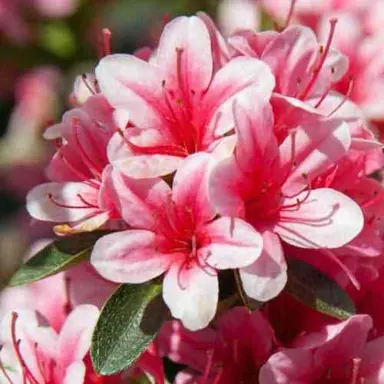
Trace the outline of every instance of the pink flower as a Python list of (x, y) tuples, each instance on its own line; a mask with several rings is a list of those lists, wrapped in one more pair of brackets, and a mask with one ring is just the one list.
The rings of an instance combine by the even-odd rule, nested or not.
[(268, 64), (276, 78), (275, 92), (288, 96), (304, 100), (317, 95), (321, 96), (325, 92), (330, 90), (331, 84), (341, 79), (348, 68), (348, 59), (339, 52), (331, 48), (335, 27), (334, 20), (328, 28), (329, 36), (326, 46), (320, 46), (317, 37), (311, 29), (301, 26), (291, 26), (280, 32), (269, 31), (258, 33), (250, 31), (243, 31), (229, 38), (229, 44), (235, 49), (235, 55), (243, 55), (258, 58)]
[(338, 248), (349, 242), (358, 235), (364, 225), (364, 218), (358, 205), (345, 195), (331, 188), (314, 188), (312, 182), (340, 160), (349, 148), (351, 141), (348, 126), (338, 119), (326, 119), (311, 111), (305, 104), (293, 99), (276, 96), (272, 100), (272, 107), (267, 103), (243, 100), (236, 105), (234, 109), (238, 141), (234, 156), (222, 161), (213, 171), (210, 182), (210, 193), (212, 202), (221, 215), (244, 218), (263, 234), (264, 244), (262, 256), (252, 265), (241, 269), (240, 273), (246, 293), (257, 300), (266, 301), (277, 295), (283, 288), (287, 280), (286, 265), (281, 240), (296, 247), (313, 249), (324, 248)]
[(185, 157), (197, 152), (211, 152), (220, 157), (226, 156), (232, 151), (235, 138), (231, 131), (233, 127), (232, 104), (234, 99), (253, 90), (257, 91), (260, 98), (269, 97), (274, 85), (274, 80), (267, 66), (254, 58), (240, 57), (226, 62), (224, 54), (228, 49), (210, 20), (205, 16), (200, 17), (181, 17), (174, 20), (165, 27), (155, 55), (147, 62), (130, 55), (110, 55), (101, 60), (95, 71), (101, 91), (116, 110), (115, 115), (117, 123), (122, 130), (113, 137), (108, 149), (110, 162), (128, 176), (138, 178), (162, 176), (173, 172), (179, 167)]
[(91, 262), (98, 272), (105, 278), (112, 281), (126, 283), (142, 283), (165, 273), (163, 285), (163, 297), (173, 316), (181, 320), (188, 329), (195, 330), (205, 327), (215, 315), (218, 298), (218, 283), (217, 270), (243, 267), (250, 264), (259, 257), (262, 247), (261, 236), (248, 224), (240, 219), (224, 217), (215, 220), (215, 213), (208, 201), (208, 177), (213, 161), (208, 154), (196, 154), (185, 161), (176, 173), (172, 190), (162, 179), (133, 179), (123, 175), (117, 169), (112, 169), (108, 176), (116, 191), (115, 198), (120, 207), (122, 217), (133, 229), (108, 235), (97, 241), (91, 256)]
[(177, 363), (186, 365), (187, 369), (180, 372), (176, 377), (175, 384), (197, 383), (202, 384), (214, 383), (229, 384), (247, 382), (258, 382), (259, 370), (268, 359), (275, 347), (274, 333), (267, 320), (257, 311), (251, 313), (245, 307), (235, 307), (219, 317), (214, 327), (195, 332), (188, 331), (177, 321), (166, 323), (162, 329), (159, 338), (159, 343), (161, 352)]
[(3, 319), (2, 326), (2, 349), (0, 353), (1, 365), (0, 376), (5, 382), (16, 383), (50, 383), (57, 384), (68, 383), (79, 384), (85, 382), (86, 368), (83, 360), (90, 347), (91, 335), (99, 314), (98, 308), (90, 305), (84, 305), (76, 308), (67, 318), (59, 334), (47, 325), (41, 325), (35, 312), (26, 310), (11, 314)]
[(99, 228), (110, 220), (118, 218), (105, 178), (108, 161), (106, 153), (106, 146), (115, 130), (112, 118), (112, 109), (101, 95), (96, 95), (89, 98), (81, 108), (75, 108), (64, 115), (62, 123), (50, 127), (44, 134), (47, 139), (55, 140), (58, 145), (58, 149), (51, 161), (47, 171), (48, 177), (56, 182), (41, 184), (30, 191), (27, 197), (27, 209), (31, 216), (39, 220), (70, 224), (56, 226), (55, 231), (60, 234), (64, 234), (83, 231), (91, 231)]
[(384, 338), (380, 338), (367, 343), (368, 333), (373, 324), (370, 317), (366, 315), (355, 315), (348, 320), (334, 325), (329, 325), (316, 332), (305, 334), (298, 337), (290, 349), (284, 349), (271, 356), (267, 363), (261, 368), (259, 380), (261, 384), (325, 383), (350, 384), (358, 384), (364, 382), (375, 384), (380, 384), (383, 378), (384, 348)]

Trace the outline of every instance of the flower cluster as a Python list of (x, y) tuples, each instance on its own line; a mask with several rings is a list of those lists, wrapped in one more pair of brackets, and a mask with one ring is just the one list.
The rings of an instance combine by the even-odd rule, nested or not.
[[(141, 50), (134, 55), (110, 54), (108, 30), (104, 30), (104, 54), (93, 74), (79, 75), (71, 97), (77, 106), (64, 114), (61, 122), (48, 128), (43, 135), (57, 148), (46, 172), (51, 181), (37, 186), (27, 195), (27, 210), (34, 219), (55, 223), (54, 232), (60, 237), (27, 262), (11, 281), (27, 282), (52, 275), (90, 255), (88, 262), (25, 288), (9, 288), (8, 295), (12, 298), (16, 289), (34, 290), (35, 303), (17, 309), (15, 303), (0, 305), (5, 323), (1, 337), (0, 380), (32, 383), (119, 383), (134, 377), (149, 376), (158, 384), (165, 383), (162, 356), (187, 367), (176, 374), (175, 383), (221, 384), (240, 383), (384, 383), (384, 319), (377, 308), (381, 293), (384, 242), (382, 221), (384, 195), (381, 184), (370, 176), (382, 168), (381, 144), (373, 134), (366, 116), (349, 92), (337, 92), (350, 73), (348, 57), (333, 46), (338, 20), (330, 18), (325, 45), (308, 26), (294, 25), (271, 31), (240, 30), (225, 38), (206, 14), (177, 18), (166, 25), (155, 50)], [(157, 316), (145, 314), (152, 307), (143, 305), (160, 285), (162, 293), (158, 300), (167, 320), (152, 345), (142, 322)], [(56, 299), (39, 285), (47, 283), (58, 290)], [(135, 350), (142, 348), (130, 362), (126, 350)], [(35, 310), (45, 317), (50, 327), (38, 320)], [(123, 373), (98, 378), (94, 370), (102, 374)], [(113, 290), (99, 317), (99, 308)], [(333, 295), (335, 289), (343, 299), (335, 301)], [(114, 337), (120, 331), (125, 344)], [(143, 292), (135, 310), (138, 292)]]

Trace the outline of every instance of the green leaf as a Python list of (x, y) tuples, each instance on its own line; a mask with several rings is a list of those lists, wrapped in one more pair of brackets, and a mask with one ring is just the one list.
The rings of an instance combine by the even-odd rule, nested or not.
[(83, 233), (61, 238), (56, 240), (44, 248), (33, 257), (26, 262), (12, 277), (9, 283), (10, 286), (16, 286), (37, 281), (55, 274), (79, 263), (89, 257), (93, 246), (98, 238), (110, 232), (102, 231)]
[(94, 368), (99, 375), (110, 375), (123, 370), (131, 366), (151, 342), (160, 328), (165, 318), (164, 304), (159, 295), (161, 291), (161, 284), (154, 282), (137, 285), (123, 284), (117, 290), (109, 299), (104, 306), (101, 313), (93, 335), (91, 350), (91, 356)]
[(285, 290), (292, 296), (304, 304), (322, 313), (341, 320), (345, 320), (356, 313), (356, 309), (354, 303), (345, 291), (333, 280), (312, 266), (300, 260), (294, 259), (288, 260), (288, 282)]

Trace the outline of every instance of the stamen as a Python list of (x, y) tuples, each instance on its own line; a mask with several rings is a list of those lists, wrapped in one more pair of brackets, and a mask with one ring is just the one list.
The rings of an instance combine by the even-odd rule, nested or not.
[(338, 20), (333, 17), (330, 21), (330, 31), (327, 42), (325, 48), (321, 49), (320, 55), (320, 61), (316, 68), (313, 70), (313, 74), (310, 80), (305, 88), (297, 98), (303, 100), (306, 98), (318, 79), (320, 73), (322, 69), (329, 52), (331, 45), (335, 32), (336, 25)]
[(87, 74), (83, 73), (81, 76), (84, 84), (90, 92), (90, 93), (94, 95), (96, 94), (94, 90), (93, 90), (88, 81), (88, 79)]
[(99, 208), (98, 206), (93, 204), (89, 202), (83, 197), (82, 196), (81, 194), (77, 194), (76, 196), (87, 206), (90, 208)]
[(233, 270), (234, 273), (235, 281), (238, 293), (244, 306), (250, 311), (251, 311), (248, 299), (243, 289), (239, 272), (238, 268)]
[(282, 30), (286, 29), (289, 25), (291, 21), (293, 16), (294, 10), (296, 4), (296, 0), (291, 0), (290, 7), (286, 21), (282, 29)]
[(219, 384), (223, 373), (223, 368), (219, 368), (217, 372), (217, 374), (212, 383), (213, 384)]
[(66, 314), (69, 314), (72, 310), (72, 308), (70, 296), (70, 279), (67, 275), (65, 278), (64, 285), (65, 283), (65, 296), (66, 300), (64, 306), (64, 310)]
[(168, 12), (164, 12), (166, 13), (163, 13), (162, 20), (164, 28), (170, 21), (170, 14)]
[(328, 87), (319, 100), (315, 105), (314, 108), (319, 108), (322, 103), (329, 94), (331, 90), (331, 87)]
[(234, 339), (233, 342), (233, 355), (234, 363), (237, 364), (239, 363), (239, 341), (238, 339)]
[[(90, 169), (95, 176), (99, 177), (101, 176), (101, 172), (98, 165), (92, 161), (93, 160), (89, 157), (80, 141), (78, 134), (78, 129), (80, 128), (80, 124), (81, 122), (78, 118), (74, 118), (73, 120), (73, 124), (72, 126), (74, 139), (76, 144), (80, 151), (81, 156), (84, 161), (86, 164)], [(88, 139), (90, 139), (89, 135), (87, 135)]]
[(14, 350), (18, 361), (22, 369), (23, 373), (23, 377), (25, 384), (27, 379), (32, 383), (30, 384), (39, 384), (38, 380), (35, 378), (30, 370), (27, 366), (21, 354), (20, 347), (21, 340), (16, 338), (16, 322), (18, 317), (18, 313), (12, 312), (11, 319), (11, 336)]
[(111, 43), (111, 37), (112, 33), (111, 32), (108, 28), (104, 28), (102, 31), (103, 39), (103, 50), (104, 56), (110, 55), (111, 53), (111, 46), (110, 41)]
[(37, 363), (39, 371), (42, 377), (45, 377), (45, 365), (42, 359), (39, 358), (38, 344), (37, 341), (34, 345), (35, 352), (36, 356)]
[(52, 193), (49, 193), (48, 196), (49, 200), (57, 206), (62, 208), (75, 209), (90, 209), (96, 207), (94, 206), (87, 206), (89, 205), (81, 206), (76, 206), (64, 204), (59, 202), (55, 200)]
[(358, 378), (361, 365), (362, 360), (360, 359), (362, 358), (354, 358), (353, 361), (352, 377), (351, 378), (350, 384), (358, 384)]
[(337, 107), (326, 116), (329, 117), (330, 117), (338, 111), (345, 103), (348, 100), (353, 88), (354, 83), (352, 78), (350, 77), (347, 91), (343, 98), (343, 99)]
[(69, 169), (81, 180), (87, 180), (93, 186), (98, 189), (99, 187), (99, 185), (89, 179), (89, 176), (86, 175), (81, 172), (73, 166), (63, 154), (64, 153), (61, 153), (59, 154), (60, 158)]
[(213, 363), (214, 349), (207, 351), (207, 363), (205, 368), (204, 373), (201, 379), (200, 384), (206, 384), (208, 381), (209, 374), (213, 365)]
[(280, 208), (282, 210), (286, 210), (291, 208), (295, 208), (299, 209), (301, 205), (307, 201), (310, 195), (312, 190), (311, 185), (311, 183), (308, 184), (308, 189), (306, 192), (306, 194), (302, 200), (298, 199), (297, 197), (296, 202), (297, 203), (286, 205), (281, 205)]
[(321, 252), (325, 254), (339, 266), (346, 274), (355, 288), (360, 291), (360, 284), (359, 282), (352, 271), (340, 260), (339, 259), (331, 250), (327, 249), (322, 249)]

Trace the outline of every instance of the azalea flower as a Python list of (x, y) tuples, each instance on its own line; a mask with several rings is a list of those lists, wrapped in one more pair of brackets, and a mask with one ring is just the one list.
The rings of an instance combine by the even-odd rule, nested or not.
[(257, 311), (251, 313), (245, 307), (234, 307), (218, 318), (216, 325), (197, 332), (188, 331), (177, 321), (168, 322), (162, 328), (158, 341), (161, 352), (174, 361), (188, 367), (177, 374), (174, 384), (195, 383), (204, 384), (213, 383), (228, 384), (246, 382), (258, 382), (259, 370), (268, 359), (275, 347), (274, 333), (266, 318)]
[(112, 109), (101, 95), (94, 95), (88, 99), (81, 108), (72, 109), (64, 115), (62, 123), (50, 127), (45, 133), (45, 137), (55, 141), (59, 147), (48, 166), (47, 173), (52, 182), (39, 185), (30, 191), (27, 197), (27, 209), (31, 216), (39, 220), (56, 222), (62, 224), (54, 228), (57, 234), (65, 234), (84, 231), (91, 231), (99, 228), (110, 220), (117, 218), (113, 202), (109, 197), (108, 186), (105, 181), (105, 170), (108, 165), (106, 150), (107, 145), (115, 129), (112, 117)]
[(273, 76), (267, 66), (255, 58), (241, 57), (229, 61), (228, 47), (211, 22), (206, 16), (198, 17), (178, 17), (165, 26), (156, 53), (146, 62), (132, 55), (114, 54), (102, 59), (96, 69), (96, 76), (101, 91), (115, 110), (115, 119), (121, 131), (116, 133), (109, 144), (108, 155), (112, 164), (128, 176), (138, 178), (146, 178), (166, 175), (175, 171), (186, 157), (197, 152), (209, 152), (223, 158), (232, 152), (235, 139), (233, 132), (232, 102), (235, 98), (252, 90), (256, 90), (261, 98), (268, 97), (274, 86)]
[(218, 300), (218, 270), (244, 267), (255, 261), (260, 255), (262, 244), (261, 237), (253, 227), (241, 219), (225, 217), (215, 218), (216, 214), (208, 200), (208, 176), (214, 162), (209, 155), (201, 153), (190, 157), (178, 170), (173, 181), (172, 189), (161, 179), (135, 179), (125, 176), (114, 168), (108, 173), (115, 190), (115, 198), (119, 205), (122, 218), (130, 225), (132, 229), (104, 236), (95, 243), (90, 262), (103, 277), (114, 282), (139, 284), (152, 279), (165, 273), (163, 285), (163, 297), (174, 318), (181, 319), (186, 328), (193, 330), (205, 327), (214, 317)]
[(310, 333), (299, 336), (293, 344), (293, 348), (284, 349), (271, 356), (267, 363), (261, 368), (259, 380), (261, 384), (316, 383), (358, 384), (364, 382), (375, 384), (381, 384), (383, 377), (383, 371), (382, 366), (384, 358), (383, 354), (384, 338), (380, 338), (367, 342), (368, 334), (373, 322), (368, 315), (356, 315), (345, 321), (334, 325), (329, 325), (317, 332)]
[(4, 318), (2, 324), (2, 348), (0, 352), (1, 367), (0, 372), (0, 377), (4, 382), (15, 383), (23, 382), (32, 384), (43, 383), (55, 383), (60, 384), (65, 383), (78, 384), (83, 383), (86, 375), (86, 368), (83, 360), (90, 347), (91, 335), (99, 314), (98, 309), (91, 305), (84, 305), (76, 308), (67, 318), (59, 334), (48, 326), (40, 324), (37, 314), (33, 311), (26, 310), (12, 313)]
[(337, 119), (325, 119), (313, 113), (302, 103), (275, 96), (271, 103), (280, 103), (280, 109), (273, 108), (267, 103), (251, 103), (245, 99), (235, 105), (234, 111), (238, 141), (234, 155), (218, 164), (212, 172), (210, 183), (210, 192), (211, 200), (219, 213), (227, 216), (244, 218), (262, 233), (264, 241), (263, 254), (253, 265), (241, 269), (240, 273), (246, 293), (257, 300), (266, 301), (276, 296), (284, 287), (287, 279), (286, 264), (281, 240), (298, 248), (316, 249), (341, 247), (357, 236), (363, 228), (364, 219), (361, 210), (355, 202), (345, 195), (331, 188), (313, 188), (312, 182), (340, 160), (349, 148), (351, 140), (347, 124)]

